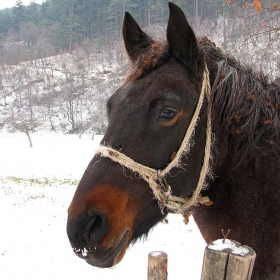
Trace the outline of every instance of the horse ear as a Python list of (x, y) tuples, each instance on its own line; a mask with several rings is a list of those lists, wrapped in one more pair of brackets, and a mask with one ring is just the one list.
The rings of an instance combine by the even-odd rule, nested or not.
[(123, 35), (124, 45), (125, 43), (126, 50), (131, 60), (133, 61), (137, 59), (137, 55), (145, 48), (151, 45), (153, 41), (145, 32), (143, 32), (137, 23), (130, 14), (131, 13), (125, 12), (122, 31)]
[(170, 12), (169, 17), (167, 29), (167, 39), (171, 53), (180, 60), (187, 66), (191, 67), (196, 66), (197, 62), (198, 52), (198, 47), (195, 35), (192, 29), (188, 23), (183, 11), (176, 5), (170, 2), (169, 3), (169, 8)]

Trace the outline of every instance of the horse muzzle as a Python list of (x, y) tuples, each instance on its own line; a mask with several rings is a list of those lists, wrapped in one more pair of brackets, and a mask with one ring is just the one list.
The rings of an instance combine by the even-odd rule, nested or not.
[(112, 267), (121, 261), (131, 240), (133, 234), (134, 222), (137, 215), (136, 204), (126, 193), (116, 186), (110, 185), (99, 185), (92, 189), (92, 191), (84, 196), (82, 195), (75, 195), (68, 210), (67, 231), (68, 237), (74, 252), (77, 256), (83, 259), (88, 263), (94, 266), (101, 267)]
[(70, 214), (67, 223), (67, 233), (74, 253), (79, 257), (85, 260), (89, 264), (98, 267), (104, 268), (113, 266), (120, 262), (124, 255), (129, 242), (129, 238), (130, 228), (125, 228), (112, 238), (109, 228), (109, 219), (106, 214), (101, 211), (90, 211), (90, 216), (88, 213), (76, 221)]

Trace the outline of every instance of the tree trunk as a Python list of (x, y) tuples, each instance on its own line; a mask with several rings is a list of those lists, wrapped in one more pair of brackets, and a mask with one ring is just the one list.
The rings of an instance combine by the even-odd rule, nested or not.
[(27, 129), (26, 130), (25, 132), (28, 138), (30, 146), (31, 149), (33, 146), (30, 135)]

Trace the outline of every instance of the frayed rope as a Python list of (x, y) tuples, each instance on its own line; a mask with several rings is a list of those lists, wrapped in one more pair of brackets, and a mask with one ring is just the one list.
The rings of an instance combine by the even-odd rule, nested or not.
[(180, 166), (182, 156), (188, 154), (190, 150), (192, 137), (199, 118), (199, 114), (202, 107), (205, 96), (210, 100), (210, 85), (208, 67), (205, 65), (203, 81), (200, 95), (195, 112), (179, 149), (176, 154), (173, 160), (169, 163), (167, 167), (161, 171), (148, 167), (136, 162), (129, 157), (107, 146), (101, 145), (95, 153), (98, 155), (109, 158), (113, 161), (116, 162), (134, 172), (138, 173), (150, 186), (162, 212), (162, 214), (165, 207), (171, 212), (177, 214), (181, 214), (187, 218), (193, 211), (194, 207), (202, 204), (211, 205), (212, 203), (208, 197), (201, 197), (200, 193), (204, 186), (206, 177), (210, 173), (209, 168), (209, 163), (211, 156), (211, 139), (212, 135), (211, 130), (211, 113), (209, 105), (207, 120), (206, 140), (203, 165), (201, 170), (196, 189), (190, 197), (181, 197), (173, 196), (170, 185), (167, 185), (163, 188), (158, 182), (158, 178), (163, 178), (175, 167)]

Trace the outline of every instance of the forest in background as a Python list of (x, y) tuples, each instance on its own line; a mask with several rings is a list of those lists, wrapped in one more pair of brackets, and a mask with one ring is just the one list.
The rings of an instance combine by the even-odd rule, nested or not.
[[(31, 2), (28, 6), (24, 6), (20, 0), (18, 0), (15, 6), (11, 9), (5, 9), (0, 12), (0, 34), (3, 39), (10, 30), (19, 31), (28, 23), (34, 24), (39, 30), (43, 30), (47, 29), (55, 40), (51, 42), (55, 48), (71, 49), (71, 45), (75, 42), (80, 42), (86, 38), (94, 40), (100, 37), (110, 37), (114, 39), (119, 35), (120, 28), (124, 12), (128, 9), (142, 27), (148, 26), (155, 23), (161, 23), (165, 22), (168, 15), (168, 9), (167, 0), (46, 0), (41, 4)], [(196, 16), (202, 19), (206, 17), (212, 18), (217, 16), (217, 9), (222, 7), (226, 3), (222, 0), (174, 0), (173, 2), (178, 5), (183, 9), (187, 16)]]
[[(88, 132), (104, 133), (107, 124), (106, 109), (106, 101), (124, 79), (128, 64), (121, 37), (122, 18), (125, 10), (129, 10), (147, 33), (158, 38), (164, 38), (168, 12), (168, 1), (156, 0), (143, 1), (129, 0), (47, 0), (40, 5), (32, 2), (26, 7), (18, 0), (15, 7), (0, 11), (0, 130), (9, 132), (22, 131), (28, 135), (36, 131), (50, 131), (82, 134)], [(255, 0), (250, 2), (227, 0), (223, 1), (209, 0), (173, 1), (181, 6), (198, 36), (207, 36), (226, 52), (244, 63), (250, 64), (256, 70), (260, 70), (274, 78), (280, 76), (280, 21), (279, 2), (272, 2)]]
[[(116, 41), (120, 40), (120, 31), (124, 12), (128, 9), (142, 27), (149, 26), (153, 24), (166, 22), (168, 14), (168, 1), (160, 0), (153, 1), (149, 0), (46, 0), (42, 4), (38, 4), (31, 2), (28, 6), (24, 6), (20, 0), (18, 0), (16, 4), (13, 8), (0, 11), (0, 39), (2, 43), (6, 42), (10, 42), (9, 49), (2, 45), (2, 52), (8, 49), (11, 53), (11, 42), (16, 42), (29, 47), (29, 54), (24, 57), (14, 57), (12, 63), (16, 63), (20, 60), (29, 59), (31, 55), (33, 59), (44, 57), (66, 51), (71, 51), (76, 48), (76, 45), (87, 39), (94, 41), (101, 47), (105, 44), (112, 44)], [(174, 0), (189, 16), (196, 13), (200, 18), (213, 17), (217, 8), (222, 5), (222, 0), (217, 0), (208, 2), (204, 0)], [(11, 63), (9, 60), (2, 56), (2, 60), (7, 63)], [(196, 11), (194, 7), (195, 2), (198, 6)], [(47, 50), (43, 47), (47, 45)]]
[[(10, 9), (5, 9), (0, 11), (0, 61), (9, 64), (15, 64), (21, 61), (41, 58), (57, 54), (63, 52), (70, 52), (85, 40), (91, 40), (100, 48), (113, 46), (115, 42), (120, 40), (121, 28), (123, 16), (125, 11), (130, 11), (142, 28), (156, 24), (165, 24), (168, 17), (168, 9), (167, 0), (45, 0), (41, 5), (31, 1), (28, 6), (24, 6), (20, 0), (18, 0), (15, 6)], [(263, 19), (267, 18), (266, 14), (270, 12), (269, 18), (276, 16), (272, 12), (278, 10), (279, 2), (274, 2), (270, 0), (251, 0), (247, 2), (242, 0), (173, 0), (174, 3), (179, 5), (184, 11), (195, 27), (197, 27), (206, 20), (215, 21), (222, 15), (228, 19), (235, 20), (242, 17), (243, 21), (248, 21), (247, 26), (253, 27)], [(255, 10), (259, 10), (257, 14)]]

